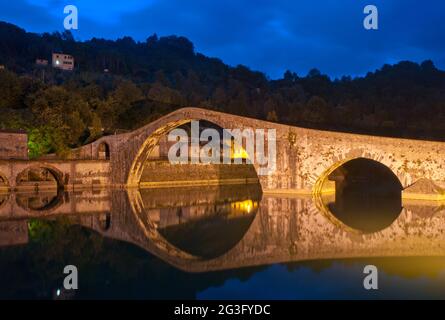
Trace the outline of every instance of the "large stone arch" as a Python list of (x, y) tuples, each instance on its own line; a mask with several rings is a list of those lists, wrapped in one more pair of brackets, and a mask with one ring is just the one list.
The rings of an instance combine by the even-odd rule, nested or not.
[[(135, 138), (141, 142), (136, 151), (126, 178), (126, 185), (129, 187), (137, 187), (139, 183), (143, 170), (144, 163), (148, 159), (151, 152), (158, 142), (161, 137), (173, 129), (187, 123), (194, 121), (207, 121), (216, 125), (224, 129), (238, 129), (243, 130), (247, 128), (256, 128), (248, 123), (252, 119), (233, 116), (234, 118), (244, 119), (244, 121), (235, 122), (225, 114), (221, 114), (217, 112), (195, 108), (184, 108), (167, 115), (148, 125), (139, 129), (135, 133)], [(253, 164), (258, 175), (258, 168), (255, 162)]]
[(154, 130), (149, 130), (152, 128), (147, 128), (147, 136), (142, 144), (139, 149), (132, 163), (130, 170), (128, 174), (127, 183), (128, 186), (138, 186), (142, 174), (144, 163), (148, 158), (151, 152), (158, 142), (160, 138), (171, 130), (195, 119), (183, 119), (181, 120), (168, 122), (162, 125), (158, 128)]

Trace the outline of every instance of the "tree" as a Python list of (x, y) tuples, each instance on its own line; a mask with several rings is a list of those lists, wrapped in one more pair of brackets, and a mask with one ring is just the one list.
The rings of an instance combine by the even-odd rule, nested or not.
[(54, 86), (40, 90), (34, 94), (30, 95), (26, 102), (29, 108), (32, 112), (34, 116), (34, 126), (44, 128), (52, 135), (51, 144), (52, 148), (57, 152), (62, 152), (69, 146), (76, 146), (81, 143), (80, 139), (87, 128), (87, 124), (91, 121), (91, 112), (87, 103), (78, 95), (74, 93), (70, 93), (63, 88)]
[(291, 70), (286, 70), (286, 71), (283, 76), (283, 80), (284, 80), (288, 83), (292, 83), (296, 81), (298, 78), (297, 74), (294, 72), (289, 71)]
[(132, 106), (136, 102), (145, 99), (141, 89), (132, 82), (130, 81), (121, 81), (117, 86), (108, 96), (106, 100), (98, 105), (98, 109), (97, 110), (102, 119), (105, 126), (109, 128), (116, 127), (117, 123), (116, 122), (120, 115), (128, 111)]
[(19, 77), (13, 73), (6, 70), (0, 70), (0, 109), (5, 108), (18, 108), (21, 106), (22, 98), (22, 93), (23, 95), (21, 84)]
[(157, 83), (155, 83), (151, 88), (148, 93), (147, 97), (152, 100), (168, 104), (183, 106), (185, 105), (185, 100), (182, 96), (180, 92), (176, 90), (170, 88)]
[(148, 47), (152, 47), (153, 46), (157, 43), (158, 39), (158, 37), (156, 33), (154, 33), (154, 34), (147, 38), (146, 43)]
[(131, 106), (131, 104), (135, 102), (144, 98), (143, 94), (139, 87), (134, 84), (133, 82), (129, 81), (123, 81), (118, 84), (116, 88), (111, 94), (111, 96), (120, 107), (118, 108), (123, 112)]
[(310, 122), (317, 123), (322, 123), (326, 121), (328, 116), (328, 112), (329, 112), (327, 103), (326, 102), (323, 98), (316, 96), (312, 96), (309, 100), (306, 105), (304, 116), (305, 120)]
[(92, 119), (91, 124), (89, 128), (90, 134), (90, 136), (88, 140), (89, 142), (93, 141), (102, 136), (102, 131), (103, 127), (102, 126), (102, 122), (100, 118), (97, 113), (92, 113)]
[(278, 122), (278, 117), (275, 110), (271, 110), (273, 111), (269, 111), (267, 115), (267, 121), (276, 122)]
[(29, 155), (30, 159), (38, 158), (40, 156), (48, 153), (54, 151), (54, 147), (51, 133), (48, 129), (48, 127), (43, 127), (39, 128), (34, 128), (28, 131), (28, 143)]
[(314, 68), (312, 68), (308, 73), (307, 77), (310, 78), (317, 77), (321, 75), (321, 73), (318, 69)]

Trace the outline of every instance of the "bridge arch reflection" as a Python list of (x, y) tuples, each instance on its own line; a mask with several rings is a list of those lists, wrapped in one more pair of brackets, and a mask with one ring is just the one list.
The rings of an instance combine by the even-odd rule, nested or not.
[(358, 157), (351, 159), (345, 159), (338, 162), (324, 172), (315, 185), (314, 195), (317, 206), (332, 222), (358, 233), (371, 233), (383, 230), (391, 225), (401, 213), (402, 207), (401, 193), (403, 189), (402, 183), (392, 168), (376, 160), (363, 157)]
[(8, 192), (2, 193), (4, 192), (0, 192), (0, 211), (3, 207), (7, 206), (6, 205), (9, 201), (10, 197), (10, 193)]
[(58, 209), (63, 203), (63, 192), (56, 190), (45, 190), (47, 191), (42, 191), (30, 193), (16, 193), (15, 197), (17, 205), (27, 212), (32, 213), (41, 213), (50, 214)]
[[(81, 225), (95, 231), (103, 236), (133, 244), (156, 256), (172, 266), (188, 272), (202, 272), (292, 261), (313, 260), (335, 258), (390, 256), (419, 256), (444, 255), (444, 242), (445, 210), (439, 204), (410, 202), (405, 203), (401, 214), (389, 227), (376, 233), (365, 233), (349, 228), (343, 223), (334, 223), (314, 205), (313, 199), (305, 196), (294, 197), (276, 196), (255, 197), (247, 192), (244, 198), (231, 186), (232, 196), (223, 188), (215, 192), (203, 192), (203, 188), (196, 188), (201, 197), (194, 197), (192, 192), (174, 192), (170, 189), (155, 189), (137, 190), (106, 190), (99, 192), (88, 190), (73, 192), (63, 200), (63, 205), (54, 210), (34, 213), (24, 210), (16, 205), (16, 192), (11, 193), (7, 205), (0, 206), (0, 220), (27, 224), (25, 219), (64, 217), (63, 221)], [(171, 220), (180, 207), (194, 206), (211, 207), (206, 205), (214, 199), (225, 199), (233, 204), (233, 208), (244, 208), (244, 213), (252, 212), (255, 202), (261, 202), (251, 224), (238, 234), (238, 242), (234, 241), (234, 247), (229, 248), (218, 257), (206, 256), (174, 242), (164, 233), (160, 232), (163, 226), (182, 224)], [(6, 242), (12, 245), (14, 239), (28, 239), (25, 233), (21, 238), (16, 227)], [(161, 213), (166, 220), (162, 223), (158, 218)], [(182, 218), (188, 213), (183, 209)], [(187, 198), (195, 199), (186, 203)], [(27, 232), (26, 227), (19, 230)]]
[(4, 175), (1, 171), (0, 174), (0, 191), (1, 189), (8, 190), (10, 186), (10, 184), (6, 176), (7, 175)]
[(248, 231), (257, 213), (262, 195), (259, 185), (243, 186), (209, 186), (203, 193), (203, 187), (182, 189), (145, 189), (128, 191), (129, 199), (136, 221), (150, 242), (150, 246), (156, 246), (151, 251), (162, 258), (174, 264), (184, 264), (188, 261), (211, 260), (221, 256), (233, 249), (243, 238)]

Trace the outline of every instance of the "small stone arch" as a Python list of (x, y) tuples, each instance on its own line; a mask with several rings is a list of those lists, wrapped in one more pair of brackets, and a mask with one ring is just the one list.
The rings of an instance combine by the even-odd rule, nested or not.
[(101, 142), (98, 146), (97, 151), (97, 159), (102, 160), (110, 160), (111, 150), (109, 144), (105, 142)]
[(21, 183), (21, 179), (25, 173), (30, 172), (28, 171), (43, 169), (47, 170), (54, 178), (56, 182), (57, 186), (57, 189), (63, 189), (64, 187), (64, 182), (63, 180), (64, 176), (63, 172), (51, 165), (44, 163), (39, 164), (31, 165), (23, 169), (16, 177), (16, 186), (19, 186)]
[(389, 164), (378, 157), (372, 157), (368, 155), (358, 155), (350, 157), (345, 157), (334, 162), (331, 166), (324, 170), (322, 174), (318, 178), (315, 183), (312, 191), (314, 203), (318, 210), (322, 212), (326, 218), (334, 224), (351, 233), (360, 235), (365, 234), (365, 232), (352, 228), (346, 225), (340, 221), (331, 213), (329, 209), (325, 204), (322, 197), (324, 184), (327, 180), (331, 173), (345, 164), (351, 161), (358, 159), (364, 159), (372, 161), (382, 166), (383, 166), (391, 172), (394, 178), (396, 178), (400, 186), (400, 190), (401, 192), (404, 186), (403, 182), (407, 178), (403, 175), (402, 175)]
[(321, 194), (323, 190), (323, 185), (330, 174), (338, 168), (348, 162), (352, 160), (361, 158), (366, 159), (377, 162), (386, 167), (390, 170), (399, 181), (402, 187), (406, 187), (409, 183), (410, 179), (403, 173), (394, 168), (390, 162), (386, 161), (381, 157), (367, 154), (357, 154), (359, 155), (341, 157), (335, 160), (330, 166), (326, 167), (323, 171), (318, 177), (313, 185), (312, 192), (315, 195)]

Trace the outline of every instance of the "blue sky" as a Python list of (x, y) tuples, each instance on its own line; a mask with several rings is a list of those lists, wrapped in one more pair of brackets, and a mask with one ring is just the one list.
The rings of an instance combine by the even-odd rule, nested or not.
[[(445, 0), (428, 0), (421, 2), (417, 0), (277, 0), (129, 0), (122, 1), (62, 0), (0, 0), (0, 19), (20, 26), (30, 32), (63, 31), (64, 5), (75, 4), (79, 11), (79, 30), (73, 32), (75, 39), (84, 40), (94, 37), (114, 39), (127, 35), (142, 41), (155, 32), (160, 36), (173, 34), (185, 36), (193, 42), (197, 51), (209, 56), (217, 57), (231, 65), (243, 64), (255, 70), (263, 71), (272, 78), (281, 77), (286, 68), (304, 76), (313, 66), (333, 77), (344, 75), (361, 75), (380, 67), (385, 63), (393, 63), (403, 60), (421, 61), (431, 58), (439, 68), (445, 69)], [(363, 25), (363, 8), (368, 4), (376, 5), (379, 11), (379, 30), (364, 30)]]

